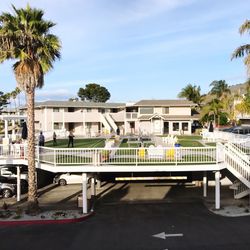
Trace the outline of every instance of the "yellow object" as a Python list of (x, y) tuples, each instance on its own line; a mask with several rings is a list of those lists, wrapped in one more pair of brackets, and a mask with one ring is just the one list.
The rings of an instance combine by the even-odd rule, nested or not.
[(138, 156), (141, 158), (145, 158), (145, 149), (144, 148), (140, 148), (138, 152)]
[(175, 154), (175, 150), (174, 149), (170, 149), (166, 151), (166, 158), (174, 158)]

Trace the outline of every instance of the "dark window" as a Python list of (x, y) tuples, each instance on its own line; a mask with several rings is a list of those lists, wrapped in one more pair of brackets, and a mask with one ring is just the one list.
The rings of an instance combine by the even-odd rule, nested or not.
[(173, 125), (173, 131), (179, 131), (179, 123), (174, 122)]
[(75, 112), (75, 108), (73, 107), (68, 107), (68, 112)]
[(144, 108), (140, 108), (140, 114), (153, 114), (153, 107), (142, 107)]
[(184, 131), (188, 131), (188, 123), (182, 123), (182, 130)]

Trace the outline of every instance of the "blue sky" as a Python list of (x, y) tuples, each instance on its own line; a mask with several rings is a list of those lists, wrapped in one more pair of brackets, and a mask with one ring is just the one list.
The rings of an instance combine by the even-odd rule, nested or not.
[[(130, 102), (142, 99), (175, 99), (182, 88), (190, 83), (200, 85), (203, 92), (208, 92), (210, 83), (214, 80), (226, 80), (229, 85), (244, 82), (247, 77), (244, 65), (241, 59), (231, 61), (230, 57), (235, 48), (245, 43), (249, 43), (249, 35), (240, 36), (237, 29), (249, 17), (250, 9), (250, 0), (111, 0), (33, 0), (29, 2), (32, 7), (42, 8), (45, 12), (45, 18), (56, 22), (57, 26), (53, 29), (53, 33), (59, 36), (62, 43), (62, 59), (56, 62), (53, 70), (46, 75), (44, 88), (36, 92), (36, 100), (63, 100), (76, 96), (78, 89), (91, 82), (97, 83), (106, 87), (111, 93), (110, 101), (119, 102)], [(0, 90), (7, 92), (13, 90), (16, 85), (11, 66), (14, 62), (8, 62), (0, 65)], [(0, 0), (0, 11), (11, 11), (11, 2), (18, 7), (25, 7), (28, 1), (18, 0)]]

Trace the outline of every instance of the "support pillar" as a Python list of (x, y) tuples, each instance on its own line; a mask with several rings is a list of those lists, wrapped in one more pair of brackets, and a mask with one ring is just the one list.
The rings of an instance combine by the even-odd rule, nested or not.
[(15, 131), (15, 120), (12, 120), (12, 140), (16, 140)]
[(220, 171), (216, 171), (215, 174), (215, 209), (220, 209)]
[(208, 185), (207, 176), (207, 171), (204, 171), (203, 176), (203, 197), (207, 197), (207, 189)]
[(5, 120), (5, 131), (4, 129), (5, 133), (5, 139), (9, 138), (8, 137), (8, 120)]
[(88, 210), (87, 199), (87, 175), (88, 174), (84, 173), (82, 175), (82, 210), (83, 214), (87, 214)]
[(20, 201), (21, 195), (21, 179), (20, 168), (21, 167), (17, 166), (17, 201)]
[(95, 181), (96, 179), (94, 175), (91, 179), (91, 196), (94, 196), (95, 198), (96, 194), (96, 188)]

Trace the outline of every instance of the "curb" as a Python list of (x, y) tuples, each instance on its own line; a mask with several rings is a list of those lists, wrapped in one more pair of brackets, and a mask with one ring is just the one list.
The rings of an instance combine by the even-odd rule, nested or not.
[(91, 212), (79, 218), (73, 219), (57, 219), (59, 220), (48, 219), (30, 220), (26, 220), (20, 221), (22, 220), (4, 221), (0, 221), (0, 226), (9, 226), (26, 225), (38, 225), (55, 224), (64, 224), (81, 222), (85, 220), (94, 215), (94, 212)]

